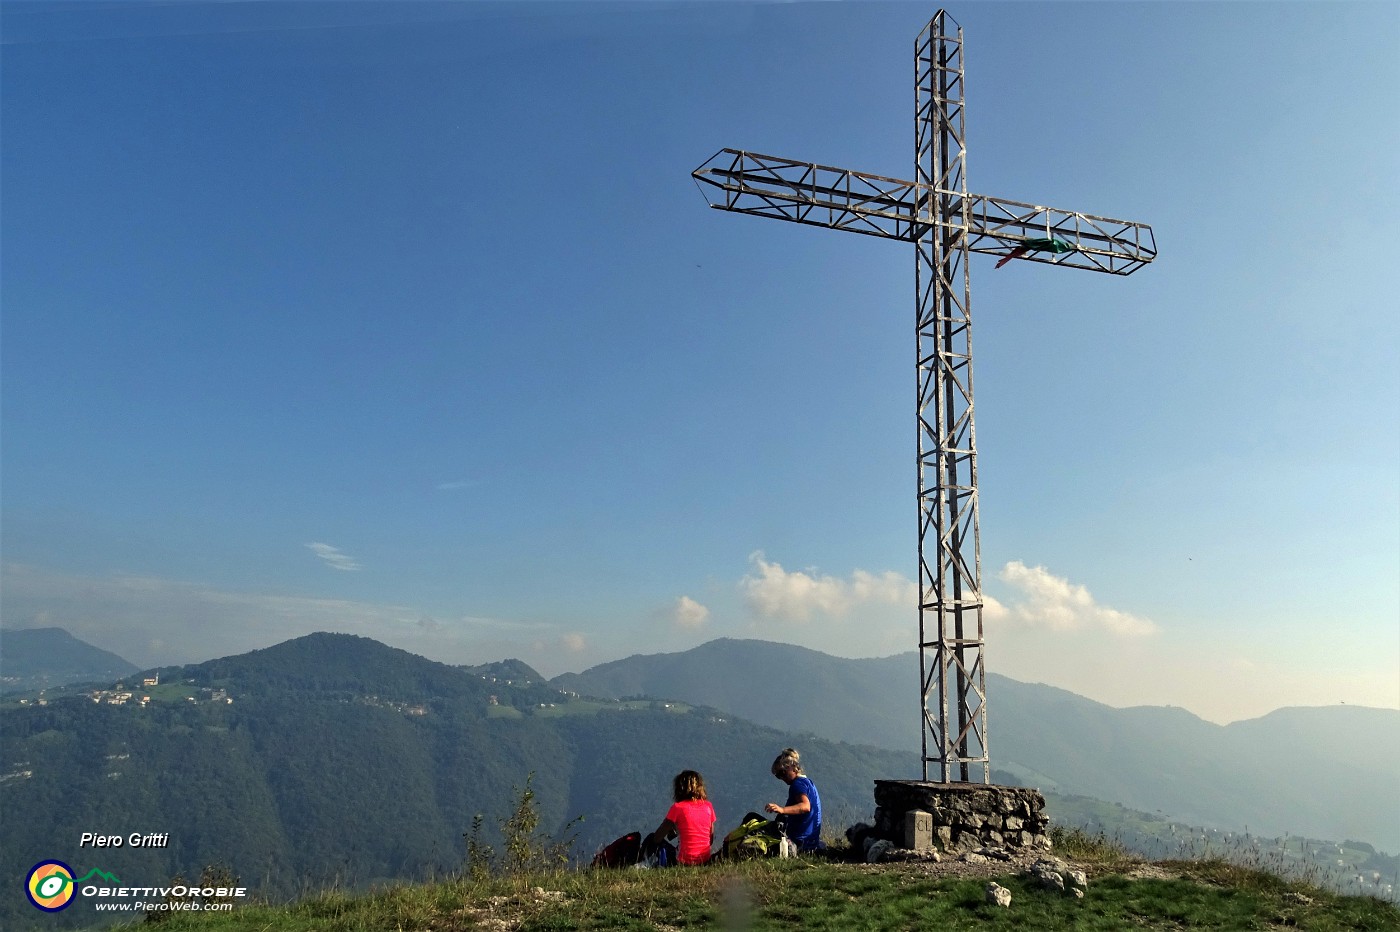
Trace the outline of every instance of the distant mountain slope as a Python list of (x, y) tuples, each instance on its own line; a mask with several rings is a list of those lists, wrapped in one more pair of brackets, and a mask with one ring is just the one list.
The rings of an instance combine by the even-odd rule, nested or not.
[(113, 653), (101, 649), (78, 639), (62, 628), (52, 627), (0, 631), (0, 690), (5, 692), (34, 690), (73, 683), (92, 682), (108, 682), (139, 672), (138, 667)]
[(527, 664), (517, 659), (511, 658), (505, 660), (476, 665), (464, 665), (458, 668), (492, 681), (503, 681), (510, 685), (525, 685), (545, 683), (549, 680)]
[(669, 698), (715, 707), (772, 727), (817, 734), (836, 740), (900, 749), (917, 748), (919, 739), (917, 714), (918, 672), (916, 654), (876, 659), (844, 659), (796, 646), (762, 641), (725, 638), (711, 641), (682, 653), (633, 656), (594, 667), (580, 674), (566, 673), (550, 681), (552, 685), (584, 694), (616, 699), (636, 695)]
[[(1400, 783), (1400, 711), (1351, 707), (1280, 710), (1258, 719), (1219, 727), (1176, 707), (1113, 708), (1061, 689), (988, 674), (989, 745), (994, 766), (1023, 782), (1047, 790), (1095, 797), (1188, 822), (1262, 834), (1292, 834), (1367, 841), (1387, 851), (1400, 851), (1400, 808), (1383, 803)], [(869, 660), (848, 660), (793, 646), (723, 638), (677, 654), (634, 656), (550, 681), (580, 694), (604, 696), (645, 695), (706, 704), (768, 726), (895, 749), (918, 748), (917, 654)]]

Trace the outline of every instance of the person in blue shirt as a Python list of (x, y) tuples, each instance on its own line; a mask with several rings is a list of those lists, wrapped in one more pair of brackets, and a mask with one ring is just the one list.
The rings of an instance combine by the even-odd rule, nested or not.
[(775, 814), (785, 822), (787, 836), (795, 843), (800, 851), (820, 850), (825, 847), (821, 839), (821, 803), (816, 787), (803, 771), (798, 750), (791, 748), (783, 750), (773, 762), (771, 774), (788, 785), (789, 791), (786, 804), (768, 803), (764, 811)]

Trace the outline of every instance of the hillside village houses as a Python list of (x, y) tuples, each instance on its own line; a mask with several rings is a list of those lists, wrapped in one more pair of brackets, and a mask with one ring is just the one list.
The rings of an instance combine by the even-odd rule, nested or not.
[[(123, 683), (117, 683), (111, 690), (100, 689), (92, 691), (89, 696), (95, 704), (124, 705), (136, 698), (138, 704), (144, 708), (153, 700), (149, 694), (142, 694), (137, 699), (137, 694), (125, 687)], [(207, 696), (207, 701), (218, 703), (232, 704), (233, 699), (227, 696), (226, 690), (205, 687), (198, 690)], [(158, 676), (143, 678), (142, 687), (159, 686)], [(196, 696), (185, 696), (187, 702), (198, 702)]]

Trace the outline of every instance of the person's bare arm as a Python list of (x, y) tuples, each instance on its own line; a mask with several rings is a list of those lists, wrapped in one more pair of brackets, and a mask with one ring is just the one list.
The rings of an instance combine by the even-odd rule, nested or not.
[(765, 807), (765, 811), (772, 813), (783, 815), (802, 814), (810, 812), (811, 808), (810, 800), (806, 794), (799, 794), (799, 798), (798, 802), (790, 806), (782, 806), (775, 803), (768, 803)]
[(674, 822), (668, 818), (663, 820), (656, 831), (652, 833), (651, 837), (658, 841), (664, 841), (677, 830)]

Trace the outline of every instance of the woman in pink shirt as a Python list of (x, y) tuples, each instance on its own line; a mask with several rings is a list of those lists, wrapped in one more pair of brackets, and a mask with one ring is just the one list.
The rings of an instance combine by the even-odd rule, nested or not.
[(696, 771), (684, 770), (673, 779), (673, 803), (661, 824), (648, 841), (654, 844), (666, 840), (673, 832), (678, 835), (677, 862), (682, 865), (702, 865), (709, 861), (714, 842), (715, 811), (707, 798), (703, 777)]

